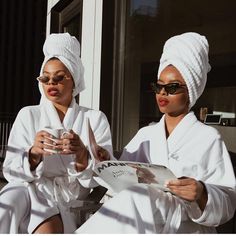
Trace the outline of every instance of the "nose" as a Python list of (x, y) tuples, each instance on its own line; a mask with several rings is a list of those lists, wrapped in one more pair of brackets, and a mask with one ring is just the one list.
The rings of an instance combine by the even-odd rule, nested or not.
[(50, 79), (47, 83), (48, 85), (53, 84), (51, 85), (56, 85), (58, 83), (56, 82), (55, 82), (53, 77), (51, 78)]
[(167, 97), (168, 94), (165, 89), (164, 87), (163, 87), (160, 92), (160, 95), (166, 95)]

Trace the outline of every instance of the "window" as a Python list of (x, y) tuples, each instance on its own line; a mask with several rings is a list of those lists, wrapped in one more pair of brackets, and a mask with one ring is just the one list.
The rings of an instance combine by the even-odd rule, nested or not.
[(236, 16), (235, 12), (236, 6), (236, 1), (232, 0), (225, 2), (218, 0), (195, 0), (191, 1), (179, 0), (126, 0), (122, 1), (116, 1), (115, 12), (114, 48), (113, 85), (112, 123), (113, 141), (115, 149), (120, 149), (125, 146), (137, 131), (140, 127), (147, 125), (153, 121), (158, 121), (162, 115), (157, 108), (154, 94), (150, 92), (149, 83), (156, 80), (159, 61), (165, 41), (172, 36), (178, 34), (191, 31), (197, 32), (206, 36), (210, 45), (210, 62), (212, 69), (208, 76), (208, 81), (206, 90), (194, 107), (195, 114), (198, 116), (200, 107), (208, 107), (208, 111), (214, 110), (227, 112), (236, 113), (236, 102), (235, 98), (236, 90), (236, 81), (235, 77), (236, 65)]
[(81, 41), (82, 25), (82, 5), (83, 1), (81, 0), (67, 1), (69, 0), (60, 0), (51, 10), (51, 33), (62, 32), (68, 32), (72, 35), (76, 36), (79, 41), (80, 43)]

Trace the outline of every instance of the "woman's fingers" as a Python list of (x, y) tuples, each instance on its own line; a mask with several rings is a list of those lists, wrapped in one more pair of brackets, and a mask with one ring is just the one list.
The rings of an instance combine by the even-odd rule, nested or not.
[(166, 183), (166, 185), (173, 193), (182, 198), (189, 201), (193, 201), (197, 200), (201, 191), (201, 190), (199, 187), (198, 181), (192, 178), (180, 178), (182, 179), (171, 180)]
[(108, 151), (103, 148), (99, 146), (98, 147), (97, 154), (99, 161), (103, 161), (110, 160), (110, 156), (108, 152)]
[(71, 143), (67, 144), (64, 144), (59, 146), (59, 147), (62, 151), (62, 153), (67, 154), (65, 153), (70, 154), (71, 154), (79, 152), (85, 149), (86, 149), (85, 146), (80, 145), (77, 143)]
[(86, 149), (85, 145), (83, 143), (78, 135), (72, 130), (68, 131), (70, 132), (66, 132), (62, 135), (62, 139), (58, 142), (58, 146), (62, 149), (62, 153), (67, 154), (77, 153), (81, 151), (82, 150)]
[(61, 151), (59, 147), (58, 146), (59, 139), (57, 139), (52, 135), (46, 131), (42, 130), (43, 131), (39, 131), (36, 135), (34, 144), (32, 148), (34, 150), (32, 150), (34, 154), (43, 155), (50, 155), (52, 151)]

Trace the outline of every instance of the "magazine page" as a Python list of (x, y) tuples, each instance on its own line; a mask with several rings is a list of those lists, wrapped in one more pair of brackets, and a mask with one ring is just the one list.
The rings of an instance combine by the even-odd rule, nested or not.
[(88, 145), (88, 149), (90, 153), (91, 157), (95, 162), (94, 170), (95, 174), (94, 178), (99, 184), (103, 186), (109, 190), (109, 194), (113, 196), (116, 193), (133, 185), (138, 183), (142, 183), (154, 185), (165, 192), (170, 190), (164, 186), (165, 181), (171, 179), (176, 179), (175, 175), (167, 168), (164, 166), (147, 163), (134, 162), (126, 161), (120, 161), (114, 160), (110, 160), (109, 152), (107, 152), (97, 144), (94, 133), (91, 127), (89, 119), (87, 119)]
[(100, 161), (105, 161), (110, 159), (109, 157), (109, 153), (104, 149), (97, 144), (94, 133), (91, 127), (90, 123), (89, 118), (87, 118), (87, 122), (88, 144), (88, 150), (90, 153), (91, 158), (95, 160), (95, 163), (102, 162)]
[(176, 177), (169, 169), (164, 166), (145, 163), (125, 161), (102, 161), (104, 162), (97, 163), (94, 170), (97, 176), (95, 178), (98, 183), (109, 189), (112, 194), (113, 195), (118, 192), (131, 186), (138, 183), (143, 183), (153, 185), (164, 191), (169, 191), (169, 189), (164, 186), (165, 181), (171, 179), (176, 179)]

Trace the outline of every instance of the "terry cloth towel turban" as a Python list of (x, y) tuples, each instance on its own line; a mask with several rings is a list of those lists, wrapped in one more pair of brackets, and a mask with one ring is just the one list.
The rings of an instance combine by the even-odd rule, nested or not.
[(206, 37), (194, 32), (189, 32), (183, 34), (172, 37), (166, 41), (160, 61), (160, 64), (158, 72), (158, 79), (160, 79), (160, 75), (162, 71), (166, 66), (171, 65), (175, 66), (181, 74), (186, 83), (188, 89), (189, 99), (189, 109), (194, 105), (196, 101), (202, 94), (206, 84), (207, 78), (207, 74), (211, 68), (209, 64), (208, 54), (209, 50), (209, 46)]
[[(73, 95), (74, 97), (78, 94), (83, 90), (85, 89), (84, 78), (84, 69), (80, 56), (80, 44), (78, 40), (73, 36), (72, 36), (68, 33), (59, 33), (55, 34), (50, 34), (46, 39), (43, 48), (44, 55), (45, 57), (41, 67), (40, 74), (41, 75), (43, 74), (43, 70), (45, 65), (48, 60), (54, 57), (58, 58), (67, 68), (70, 72), (72, 76), (74, 81), (75, 87), (73, 91)], [(39, 86), (41, 94), (43, 94), (43, 91), (41, 83), (39, 83)]]

